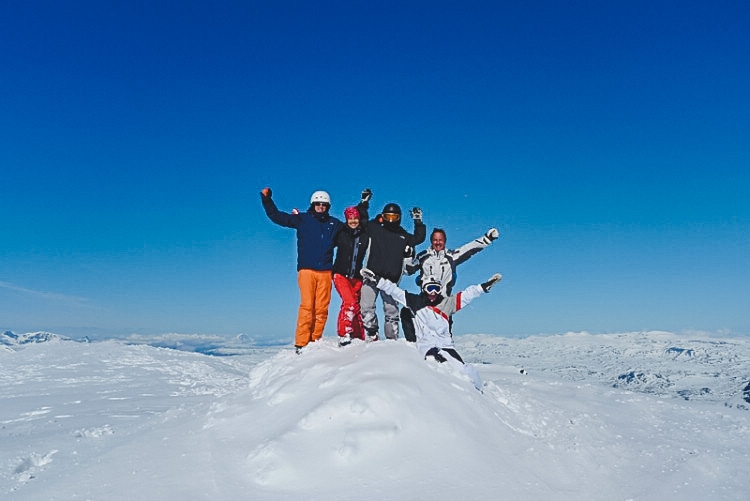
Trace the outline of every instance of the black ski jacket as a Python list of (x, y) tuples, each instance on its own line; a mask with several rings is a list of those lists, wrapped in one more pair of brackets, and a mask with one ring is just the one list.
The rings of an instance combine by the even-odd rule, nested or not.
[(414, 220), (414, 233), (410, 234), (399, 224), (385, 222), (380, 215), (369, 221), (365, 227), (365, 231), (370, 237), (370, 246), (366, 266), (377, 275), (385, 278), (395, 283), (399, 282), (403, 270), (405, 249), (408, 245), (413, 248), (425, 241), (426, 235), (426, 228), (423, 222)]
[(368, 234), (364, 232), (361, 223), (358, 228), (353, 229), (346, 225), (340, 230), (335, 239), (336, 251), (336, 256), (333, 265), (333, 272), (349, 278), (363, 279), (360, 274), (370, 239)]

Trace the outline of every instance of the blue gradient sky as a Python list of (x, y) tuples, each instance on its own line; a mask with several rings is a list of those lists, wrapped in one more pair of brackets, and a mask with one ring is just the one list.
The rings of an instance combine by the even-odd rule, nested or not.
[[(194, 2), (98, 1), (50, 2), (10, 0), (0, 6), (0, 165), (3, 209), (0, 215), (0, 328), (17, 331), (48, 330), (74, 336), (164, 332), (238, 334), (292, 340), (297, 307), (294, 232), (271, 224), (262, 211), (257, 191), (270, 185), (280, 209), (305, 208), (312, 190), (329, 190), (337, 216), (367, 187), (373, 188), (375, 210), (390, 202), (423, 207), (428, 228), (445, 227), (451, 248), (497, 225), (502, 238), (459, 269), (458, 288), (503, 272), (503, 282), (456, 319), (456, 331), (492, 333), (509, 336), (574, 331), (611, 332), (650, 329), (750, 334), (750, 91), (750, 4), (743, 1), (532, 1), (428, 2), (292, 1)], [(339, 305), (334, 294), (331, 321)]]

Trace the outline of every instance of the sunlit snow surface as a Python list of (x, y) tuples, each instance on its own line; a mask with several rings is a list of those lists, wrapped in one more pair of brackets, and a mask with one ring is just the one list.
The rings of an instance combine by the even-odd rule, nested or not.
[[(583, 500), (748, 499), (750, 460), (750, 343), (746, 338), (691, 337), (660, 332), (596, 335), (583, 333), (515, 339), (478, 335), (456, 337), (460, 354), (477, 368), (486, 384), (481, 394), (464, 377), (439, 364), (422, 360), (412, 345), (402, 341), (359, 343), (340, 349), (332, 339), (323, 339), (298, 356), (288, 347), (240, 348), (235, 341), (223, 351), (235, 356), (216, 356), (167, 348), (116, 341), (80, 343), (41, 333), (20, 335), (5, 332), (0, 343), (0, 499), (23, 500), (307, 499), (311, 500), (386, 499), (478, 500), (519, 499)], [(189, 339), (170, 340), (176, 347), (194, 349)]]

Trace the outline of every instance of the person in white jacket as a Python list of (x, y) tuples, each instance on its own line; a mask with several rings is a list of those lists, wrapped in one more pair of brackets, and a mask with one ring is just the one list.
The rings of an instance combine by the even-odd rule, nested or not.
[[(457, 276), (456, 267), (466, 261), (474, 255), (487, 247), (500, 236), (497, 228), (490, 228), (485, 234), (470, 241), (456, 249), (446, 249), (447, 236), (443, 229), (434, 228), (430, 236), (431, 246), (404, 261), (404, 274), (409, 275), (419, 272), (415, 282), (421, 289), (425, 278), (432, 275), (443, 285), (443, 295), (447, 296), (451, 294)], [(401, 320), (404, 336), (407, 341), (414, 342), (415, 338), (413, 316), (408, 308), (402, 308), (399, 315)]]
[(483, 388), (483, 384), (477, 372), (472, 366), (465, 364), (455, 348), (450, 329), (449, 320), (451, 315), (460, 310), (482, 294), (489, 292), (492, 286), (503, 277), (499, 274), (495, 274), (482, 284), (472, 285), (454, 295), (443, 296), (443, 285), (436, 276), (425, 277), (422, 281), (422, 289), (420, 295), (407, 292), (391, 281), (378, 276), (367, 268), (362, 268), (361, 273), (364, 280), (372, 284), (410, 310), (414, 318), (417, 350), (426, 358), (431, 357), (441, 363), (448, 362), (470, 377), (474, 385), (481, 392)]

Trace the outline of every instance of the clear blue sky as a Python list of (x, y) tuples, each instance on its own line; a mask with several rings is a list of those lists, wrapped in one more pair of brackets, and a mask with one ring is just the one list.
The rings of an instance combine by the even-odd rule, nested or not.
[[(502, 237), (459, 269), (458, 288), (503, 272), (503, 282), (456, 319), (457, 332), (483, 332), (511, 336), (572, 331), (612, 332), (649, 329), (750, 333), (750, 5), (744, 1), (398, 1), (261, 1), (213, 2), (93, 1), (51, 2), (9, 0), (0, 5), (0, 187), (0, 329), (100, 336), (166, 332), (240, 334), (292, 340), (298, 301), (293, 230), (275, 226), (264, 216), (257, 192), (270, 185), (280, 209), (305, 208), (312, 190), (329, 190), (335, 215), (357, 200), (362, 187), (372, 187), (374, 210), (391, 201), (423, 208), (428, 229), (442, 227), (455, 247), (497, 225)], [(332, 335), (338, 305), (335, 294), (326, 335)]]

